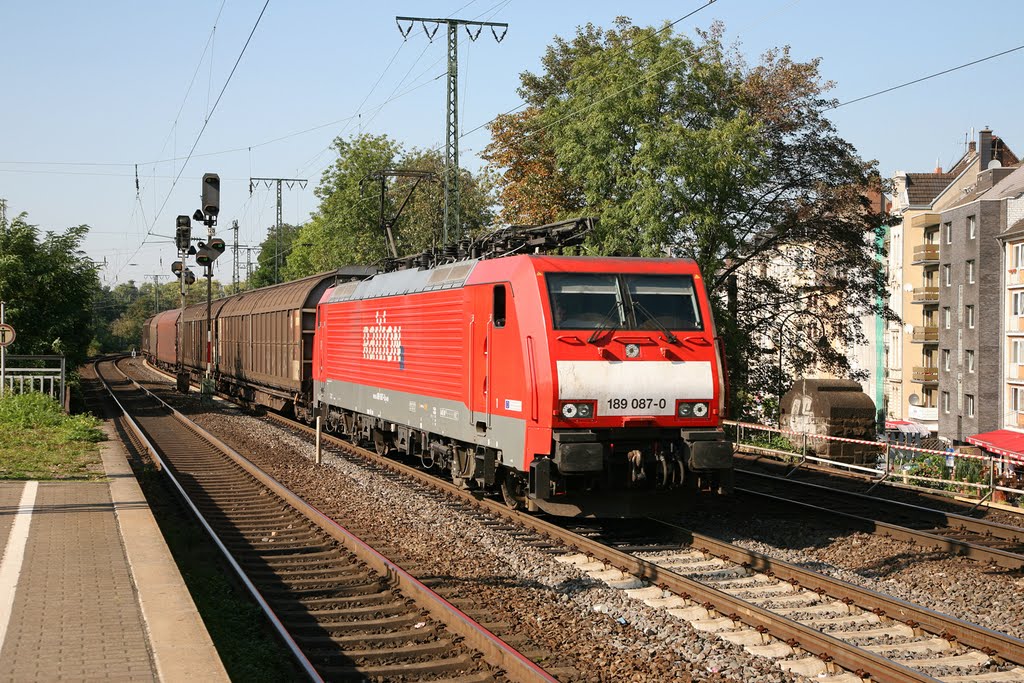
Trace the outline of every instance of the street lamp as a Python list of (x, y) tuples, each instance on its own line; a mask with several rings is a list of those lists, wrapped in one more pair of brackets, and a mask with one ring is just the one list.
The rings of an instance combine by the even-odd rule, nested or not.
[(821, 334), (816, 345), (820, 348), (828, 343), (825, 333), (825, 324), (821, 317), (817, 314), (808, 310), (795, 310), (783, 317), (779, 325), (779, 337), (777, 346), (779, 354), (778, 373), (778, 387), (777, 392), (778, 404), (777, 408), (778, 414), (778, 422), (780, 429), (782, 426), (782, 410), (784, 359), (784, 349), (783, 344), (785, 327), (791, 318), (798, 316), (808, 316), (814, 319), (820, 328)]

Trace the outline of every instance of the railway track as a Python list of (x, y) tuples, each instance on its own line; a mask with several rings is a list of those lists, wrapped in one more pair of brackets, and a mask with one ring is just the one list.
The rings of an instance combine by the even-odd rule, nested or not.
[[(779, 660), (779, 665), (796, 673), (838, 681), (930, 681), (1006, 683), (1024, 681), (1024, 641), (977, 626), (698, 534), (652, 519), (642, 534), (589, 525), (564, 527), (507, 509), (503, 504), (477, 496), (406, 465), (326, 435), (324, 442), (385, 472), (448, 497), (450, 504), (477, 515), (483, 525), (501, 529), (577, 568), (596, 580), (627, 592), (628, 596), (689, 622), (696, 629), (715, 634), (754, 653)], [(311, 439), (313, 429), (272, 414), (269, 419)]]
[[(652, 578), (652, 586), (627, 590), (631, 596), (667, 608), (676, 616), (686, 619), (697, 629), (715, 633), (758, 654), (783, 658), (782, 666), (808, 676), (826, 675), (833, 664), (860, 675), (867, 674), (876, 680), (1024, 681), (1024, 642), (876, 592), (874, 592), (660, 520), (648, 520), (645, 528), (615, 524), (576, 524), (567, 528), (594, 543), (579, 555), (565, 559), (589, 571), (607, 572), (609, 565), (621, 566), (623, 560), (603, 552), (603, 547), (649, 563), (667, 573)], [(677, 576), (692, 580), (711, 591), (690, 592)], [(866, 652), (888, 660), (895, 668), (878, 668), (881, 663), (862, 656)]]
[(787, 508), (800, 510), (803, 516), (816, 516), (833, 519), (854, 529), (912, 542), (925, 549), (937, 550), (1010, 569), (1017, 570), (1024, 568), (1024, 528), (890, 500), (768, 474), (748, 471), (737, 471), (737, 493), (741, 500), (748, 500), (759, 509)]
[(98, 363), (97, 372), (125, 415), (139, 447), (153, 455), (217, 545), (312, 680), (445, 680), (469, 683), (488, 681), (554, 681), (553, 677), (358, 537), (325, 516), (202, 429), (129, 380), (110, 361)]
[[(609, 586), (626, 591), (628, 596), (690, 622), (696, 629), (713, 633), (754, 653), (780, 660), (780, 666), (799, 674), (842, 682), (864, 680), (1012, 683), (1024, 681), (1024, 642), (1019, 640), (705, 536), (653, 519), (644, 535), (628, 524), (624, 536), (610, 534), (607, 528), (590, 525), (561, 525), (508, 509), (499, 502), (480, 498), (420, 471), (326, 435), (329, 445), (373, 462), (376, 466), (446, 493), (465, 508), (475, 510), (485, 525), (504, 528)], [(311, 428), (274, 415), (270, 418), (293, 431), (311, 435)], [(529, 529), (534, 535), (523, 538), (521, 529)]]
[(880, 473), (869, 474), (852, 470), (846, 470), (807, 461), (802, 461), (795, 464), (774, 459), (776, 452), (747, 445), (738, 445), (734, 455), (737, 472), (763, 473), (792, 480), (818, 484), (829, 488), (871, 495), (871, 498), (925, 505), (929, 508), (977, 519), (992, 517), (1002, 519), (1012, 525), (1024, 527), (1024, 509), (1004, 507), (991, 507), (977, 500), (956, 497), (953, 493), (929, 489), (902, 482), (898, 478), (879, 478)]

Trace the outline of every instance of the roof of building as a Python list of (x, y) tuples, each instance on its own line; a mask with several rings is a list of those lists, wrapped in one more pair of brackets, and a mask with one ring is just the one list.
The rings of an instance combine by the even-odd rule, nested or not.
[(985, 199), (991, 199), (1014, 198), (1024, 193), (1024, 166), (1019, 166), (1011, 173), (994, 185), (985, 195)]
[(906, 186), (909, 203), (913, 206), (929, 205), (956, 177), (953, 173), (906, 173)]
[(993, 200), (1016, 197), (1024, 191), (1024, 175), (1022, 167), (1018, 167), (993, 186), (979, 192), (977, 188), (977, 182), (966, 190), (963, 196), (945, 210), (965, 205), (980, 199)]

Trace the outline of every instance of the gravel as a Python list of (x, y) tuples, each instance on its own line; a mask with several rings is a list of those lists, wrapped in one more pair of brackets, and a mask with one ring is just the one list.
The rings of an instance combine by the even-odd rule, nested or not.
[[(782, 671), (774, 661), (753, 656), (739, 647), (696, 631), (684, 622), (591, 579), (574, 567), (555, 561), (551, 555), (490, 528), (468, 510), (417, 491), (327, 449), (322, 467), (312, 464), (313, 447), (304, 440), (218, 401), (214, 408), (200, 409), (194, 398), (183, 402), (186, 413), (341, 524), (369, 531), (413, 560), (417, 574), (456, 577), (476, 602), (535, 645), (555, 653), (543, 666), (574, 668), (580, 675), (562, 680), (597, 681), (798, 681), (804, 678)], [(1003, 570), (992, 570), (965, 559), (921, 551), (908, 544), (884, 538), (753, 515), (697, 512), (679, 520), (695, 530), (726, 539), (753, 550), (997, 630), (1024, 638), (1024, 604), (1016, 597), (1024, 592), (1024, 578)]]
[(741, 546), (872, 590), (890, 595), (1019, 638), (1024, 638), (1024, 604), (1018, 597), (1024, 593), (1024, 576), (1017, 572), (991, 567), (945, 553), (925, 550), (910, 543), (867, 534), (826, 528), (801, 521), (797, 524), (754, 514), (736, 514), (728, 516), (696, 515), (683, 520), (695, 531), (729, 540)]

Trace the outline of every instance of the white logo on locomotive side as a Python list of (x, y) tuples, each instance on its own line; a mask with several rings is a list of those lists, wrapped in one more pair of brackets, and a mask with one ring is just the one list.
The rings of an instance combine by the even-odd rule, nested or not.
[(402, 362), (402, 326), (388, 325), (386, 319), (387, 312), (376, 311), (375, 324), (363, 326), (363, 345), (362, 349), (363, 359), (388, 362)]

